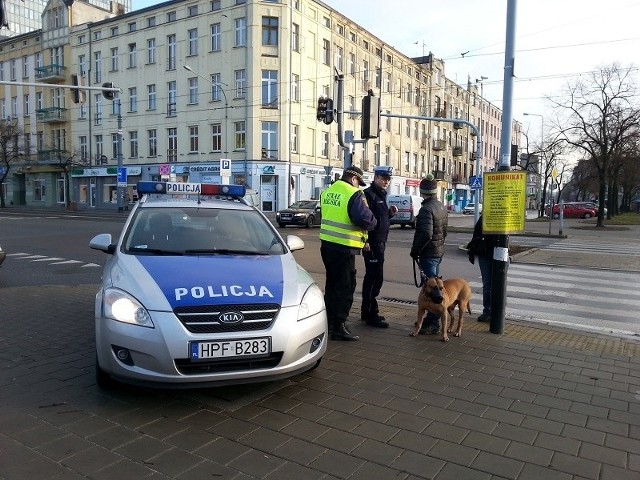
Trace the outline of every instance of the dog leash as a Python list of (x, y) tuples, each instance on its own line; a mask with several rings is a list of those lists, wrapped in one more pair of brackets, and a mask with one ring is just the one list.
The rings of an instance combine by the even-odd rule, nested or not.
[[(414, 258), (413, 260), (413, 269), (414, 285), (418, 288), (422, 287), (423, 284), (425, 279), (425, 276), (423, 272), (420, 268), (418, 263)], [(418, 270), (420, 277), (420, 282), (418, 283), (416, 275), (416, 266), (418, 266)]]

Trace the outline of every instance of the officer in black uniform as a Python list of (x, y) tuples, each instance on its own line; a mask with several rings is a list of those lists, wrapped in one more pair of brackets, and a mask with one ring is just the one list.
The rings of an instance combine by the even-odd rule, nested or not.
[(378, 223), (375, 229), (369, 232), (368, 242), (363, 249), (363, 255), (365, 267), (365, 275), (363, 281), (361, 315), (361, 319), (368, 325), (381, 328), (387, 328), (389, 324), (384, 317), (380, 315), (376, 298), (379, 294), (384, 281), (383, 272), (385, 250), (390, 226), (390, 218), (396, 214), (398, 210), (395, 205), (389, 207), (386, 200), (387, 192), (392, 176), (392, 167), (381, 166), (374, 168), (374, 179), (372, 183), (364, 192), (369, 206)]

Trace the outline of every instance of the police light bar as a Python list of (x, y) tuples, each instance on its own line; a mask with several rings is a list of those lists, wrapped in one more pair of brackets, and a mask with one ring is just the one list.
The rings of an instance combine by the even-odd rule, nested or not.
[(173, 182), (139, 181), (137, 185), (137, 190), (139, 195), (146, 194), (166, 194), (170, 195), (174, 194), (185, 195), (221, 195), (239, 198), (244, 197), (247, 188), (243, 185), (222, 185), (195, 183)]

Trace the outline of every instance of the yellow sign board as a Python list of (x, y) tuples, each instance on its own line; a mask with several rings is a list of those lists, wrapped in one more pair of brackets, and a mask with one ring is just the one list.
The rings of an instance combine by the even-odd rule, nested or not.
[(505, 171), (503, 172), (485, 173), (483, 181), (483, 222), (482, 226), (484, 234), (508, 234), (524, 232), (526, 215), (526, 172), (520, 171)]

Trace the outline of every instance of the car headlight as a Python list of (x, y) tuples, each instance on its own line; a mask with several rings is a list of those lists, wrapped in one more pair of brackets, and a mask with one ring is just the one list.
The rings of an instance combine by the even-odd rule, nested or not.
[(307, 290), (303, 296), (300, 306), (299, 312), (298, 321), (303, 320), (320, 312), (325, 309), (324, 298), (323, 294), (319, 287), (315, 284), (312, 284)]
[(122, 322), (141, 326), (154, 329), (154, 325), (148, 312), (137, 299), (125, 292), (115, 288), (109, 288), (105, 290), (103, 298), (103, 309), (105, 317), (113, 319)]

